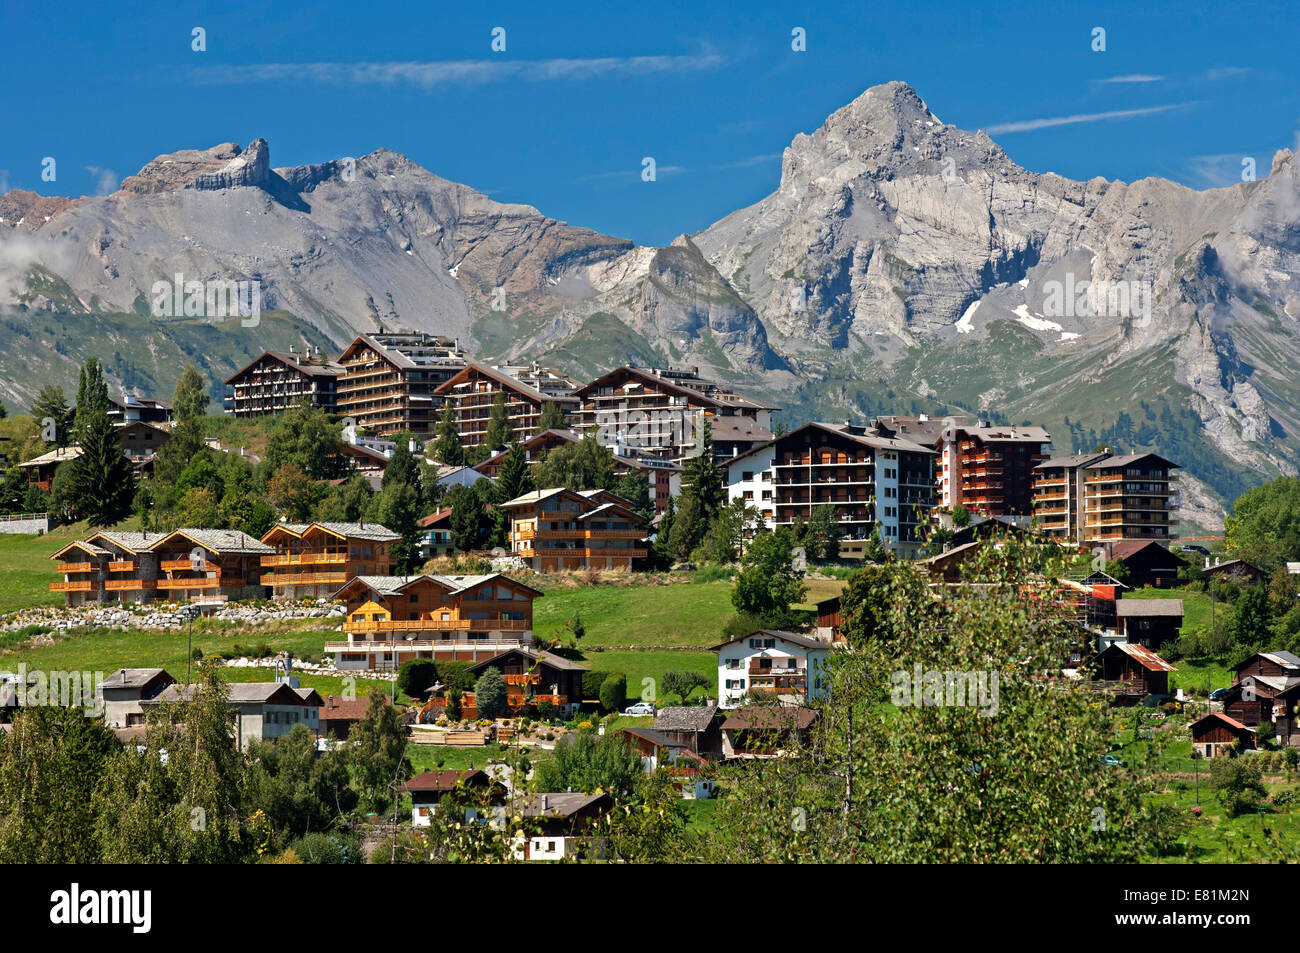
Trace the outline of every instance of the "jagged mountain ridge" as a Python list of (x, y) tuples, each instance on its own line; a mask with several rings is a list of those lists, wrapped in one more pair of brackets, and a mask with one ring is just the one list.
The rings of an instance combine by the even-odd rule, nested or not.
[[(908, 85), (892, 83), (870, 89), (784, 150), (780, 185), (770, 196), (662, 249), (649, 248), (550, 219), (529, 206), (501, 204), (384, 149), (358, 159), (273, 170), (266, 141), (158, 156), (110, 197), (58, 201), (15, 191), (0, 197), (0, 261), (12, 270), (38, 262), (72, 291), (75, 303), (19, 286), (26, 314), (75, 306), (94, 313), (139, 312), (153, 282), (173, 276), (257, 278), (267, 307), (289, 313), (338, 343), (381, 322), (455, 335), (493, 357), (543, 356), (580, 371), (618, 360), (690, 362), (805, 412), (871, 413), (909, 403), (921, 408), (994, 412), (1053, 423), (1059, 449), (1071, 449), (1072, 428), (1098, 406), (1097, 423), (1158, 396), (1161, 409), (1191, 407), (1205, 460), (1180, 461), (1215, 484), (1217, 494), (1189, 480), (1189, 498), (1206, 511), (1196, 522), (1212, 526), (1215, 506), (1230, 489), (1225, 466), (1246, 481), (1294, 470), (1298, 455), (1296, 319), (1300, 316), (1300, 189), (1290, 151), (1280, 151), (1266, 180), (1200, 192), (1160, 179), (1079, 182), (1020, 169), (990, 137), (943, 124)], [(1048, 314), (1051, 283), (1083, 279), (1144, 282), (1152, 290), (1150, 322)], [(12, 385), (0, 395), (23, 404), (24, 392)], [(962, 364), (983, 350), (989, 360)]]

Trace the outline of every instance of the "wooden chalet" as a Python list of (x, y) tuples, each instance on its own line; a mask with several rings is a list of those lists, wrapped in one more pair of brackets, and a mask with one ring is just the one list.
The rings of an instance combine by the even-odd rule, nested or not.
[(512, 552), (534, 570), (540, 572), (590, 568), (633, 569), (634, 560), (647, 557), (646, 535), (643, 523), (628, 501), (605, 490), (576, 491), (565, 488), (551, 488), (531, 492), (502, 504), (512, 519), (510, 538)]
[(1239, 747), (1249, 749), (1256, 748), (1255, 733), (1253, 729), (1226, 714), (1215, 712), (1202, 717), (1191, 726), (1193, 750), (1194, 756), (1206, 758), (1233, 754)]
[(579, 858), (598, 849), (592, 833), (600, 819), (613, 808), (613, 800), (606, 794), (560, 793), (535, 793), (509, 798), (506, 809), (511, 815), (523, 818), (529, 834), (521, 834), (513, 850), (514, 859), (534, 861), (556, 861)]
[(1187, 561), (1156, 540), (1128, 539), (1102, 544), (1105, 562), (1117, 561), (1126, 568), (1134, 587), (1148, 587), (1163, 588), (1177, 584), (1179, 569), (1188, 565)]
[(1179, 635), (1184, 615), (1182, 599), (1135, 599), (1121, 598), (1116, 601), (1116, 631), (1129, 642), (1139, 644), (1156, 651), (1166, 643), (1175, 640)]
[(1096, 657), (1094, 671), (1095, 677), (1105, 682), (1114, 695), (1116, 703), (1122, 705), (1136, 704), (1149, 695), (1168, 696), (1168, 673), (1177, 669), (1152, 651), (1138, 644), (1123, 642), (1114, 642)]
[(532, 602), (541, 592), (498, 573), (479, 575), (393, 577), (389, 576), (356, 576), (333, 595), (346, 604), (343, 632), (347, 641), (326, 642), (324, 652), (334, 655), (339, 669), (368, 670), (395, 668), (408, 658), (430, 658), (471, 661), (483, 660), (532, 642)]
[(721, 727), (724, 758), (767, 759), (791, 755), (792, 750), (804, 741), (820, 714), (817, 709), (801, 706), (758, 705), (742, 707), (731, 710)]
[(582, 698), (582, 675), (590, 669), (585, 666), (549, 652), (521, 646), (509, 649), (495, 656), (469, 666), (467, 671), (477, 677), (489, 669), (496, 669), (504, 676), (507, 686), (507, 705), (511, 710), (523, 709), (546, 701), (564, 711), (575, 711)]
[(486, 772), (480, 769), (457, 770), (451, 769), (424, 770), (405, 782), (398, 790), (410, 796), (412, 805), (412, 826), (429, 826), (442, 800), (459, 793), (477, 803), (465, 805), (463, 817), (464, 822), (472, 822), (480, 817), (479, 808), (489, 808), (506, 803), (506, 788), (491, 778)]
[(321, 598), (330, 596), (354, 576), (389, 575), (394, 566), (390, 546), (402, 537), (380, 523), (319, 522), (307, 524), (279, 523), (263, 534), (261, 542), (274, 548), (274, 554), (260, 557), (260, 565), (266, 572), (262, 577), (262, 584), (271, 588), (273, 599)]

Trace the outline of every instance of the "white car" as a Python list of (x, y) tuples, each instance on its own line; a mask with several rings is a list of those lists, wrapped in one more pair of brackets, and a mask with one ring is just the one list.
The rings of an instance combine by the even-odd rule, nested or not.
[(647, 702), (641, 702), (630, 706), (621, 713), (625, 716), (651, 716), (656, 714), (656, 708), (654, 704)]

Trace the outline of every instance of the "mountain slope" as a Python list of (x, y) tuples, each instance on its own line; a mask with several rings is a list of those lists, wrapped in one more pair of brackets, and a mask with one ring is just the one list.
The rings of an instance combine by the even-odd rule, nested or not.
[[(241, 356), (262, 347), (342, 341), (382, 323), (456, 335), (484, 358), (547, 360), (578, 375), (622, 363), (691, 363), (786, 407), (790, 419), (896, 412), (969, 412), (1048, 425), (1062, 451), (1107, 439), (1126, 449), (1159, 449), (1186, 466), (1185, 515), (1202, 528), (1221, 526), (1222, 504), (1246, 486), (1295, 469), (1300, 456), (1300, 346), (1300, 177), (1290, 151), (1279, 151), (1268, 179), (1200, 192), (1160, 179), (1079, 182), (1020, 169), (990, 137), (943, 124), (908, 85), (894, 82), (870, 89), (785, 149), (779, 187), (759, 202), (658, 250), (558, 222), (528, 206), (501, 204), (383, 149), (358, 159), (273, 170), (266, 140), (161, 155), (109, 197), (66, 200), (15, 192), (0, 197), (0, 299), (14, 302), (0, 318), (0, 398), (25, 406), (43, 381), (61, 378), (88, 342), (22, 338), (21, 329), (98, 321), (128, 364), (136, 354), (184, 353), (205, 319), (153, 320), (148, 305), (156, 281), (255, 278), (276, 320), (252, 329), (231, 321), (201, 355), (215, 384)], [(14, 357), (34, 347), (42, 373), (27, 374)], [(1103, 290), (1092, 303), (1077, 292), (1086, 281)], [(165, 363), (153, 389), (167, 388)]]

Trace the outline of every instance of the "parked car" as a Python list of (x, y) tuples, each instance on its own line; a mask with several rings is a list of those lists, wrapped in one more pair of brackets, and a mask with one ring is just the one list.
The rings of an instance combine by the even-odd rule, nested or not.
[(639, 702), (628, 707), (621, 713), (625, 716), (652, 716), (656, 714), (656, 706), (648, 702)]
[(1231, 688), (1220, 688), (1212, 691), (1209, 696), (1209, 700), (1213, 702), (1221, 701), (1227, 698), (1231, 693)]
[(1114, 767), (1126, 767), (1126, 762), (1112, 754), (1107, 754), (1100, 758), (1101, 764)]

